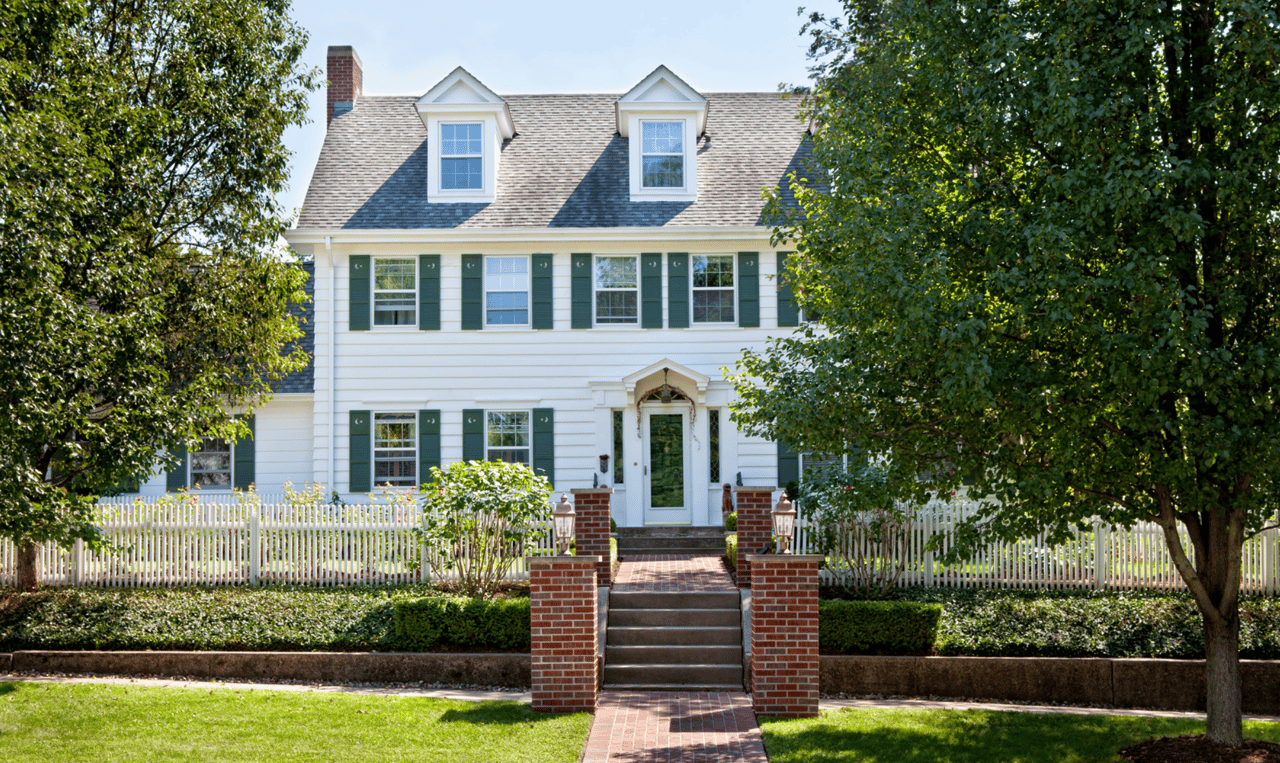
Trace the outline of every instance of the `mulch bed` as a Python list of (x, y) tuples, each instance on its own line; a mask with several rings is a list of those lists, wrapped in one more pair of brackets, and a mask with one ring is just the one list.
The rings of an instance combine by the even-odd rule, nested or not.
[(1147, 740), (1121, 749), (1120, 754), (1123, 759), (1132, 763), (1280, 763), (1280, 744), (1256, 740), (1246, 740), (1241, 747), (1229, 747), (1208, 741), (1202, 734), (1193, 736), (1167, 737)]

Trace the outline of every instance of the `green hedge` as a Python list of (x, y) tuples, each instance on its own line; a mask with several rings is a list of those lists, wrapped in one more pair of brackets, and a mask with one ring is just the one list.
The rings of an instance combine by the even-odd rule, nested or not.
[(896, 601), (819, 601), (819, 651), (828, 654), (929, 654), (934, 646), (943, 609), (941, 605)]
[(531, 646), (530, 600), (523, 598), (487, 600), (452, 596), (396, 602), (394, 620), (397, 642), (412, 651), (427, 651), (441, 647), (480, 649), (525, 650)]

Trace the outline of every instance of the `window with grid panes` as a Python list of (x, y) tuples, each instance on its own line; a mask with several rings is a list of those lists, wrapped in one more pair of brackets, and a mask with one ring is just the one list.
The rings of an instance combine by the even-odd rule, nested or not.
[(708, 410), (709, 441), (708, 445), (709, 457), (709, 481), (717, 484), (720, 480), (720, 410), (713, 408)]
[(416, 325), (417, 288), (416, 258), (375, 258), (374, 263), (373, 294), (374, 312), (374, 326), (386, 326)]
[(485, 262), (485, 297), (486, 325), (494, 326), (505, 325), (527, 325), (529, 321), (529, 259), (525, 257), (486, 257)]
[(634, 256), (597, 256), (595, 260), (595, 323), (600, 324), (638, 324), (638, 258)]
[(496, 460), (531, 465), (531, 442), (530, 413), (526, 411), (489, 411), (486, 415), (486, 460)]
[(616, 486), (624, 483), (624, 412), (620, 410), (612, 410), (613, 472), (613, 480)]
[(189, 484), (190, 488), (228, 490), (232, 487), (233, 447), (230, 442), (220, 438), (204, 437), (199, 448), (189, 453)]
[(376, 413), (373, 422), (373, 442), (374, 484), (398, 487), (411, 487), (417, 485), (417, 438), (415, 413)]
[(472, 189), (483, 189), (483, 167), (482, 144), (483, 125), (479, 123), (467, 124), (441, 124), (441, 190)]
[(671, 122), (643, 121), (641, 125), (642, 133), (641, 154), (642, 188), (684, 188), (684, 147), (683, 142), (684, 122), (680, 121)]
[(705, 323), (732, 323), (735, 319), (734, 263), (736, 258), (732, 255), (710, 255), (708, 256), (693, 256), (692, 261), (692, 317), (694, 322)]

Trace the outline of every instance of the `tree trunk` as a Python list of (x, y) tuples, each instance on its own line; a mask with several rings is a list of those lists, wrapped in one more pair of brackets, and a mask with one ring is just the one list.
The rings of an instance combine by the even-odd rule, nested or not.
[(39, 587), (41, 575), (39, 557), (40, 545), (32, 541), (22, 541), (17, 544), (18, 548), (17, 561), (17, 578), (16, 585), (19, 590), (32, 591)]
[(1243, 744), (1241, 681), (1239, 666), (1239, 629), (1240, 623), (1238, 613), (1233, 612), (1231, 619), (1203, 617), (1206, 640), (1206, 670), (1207, 736), (1211, 741), (1236, 746)]

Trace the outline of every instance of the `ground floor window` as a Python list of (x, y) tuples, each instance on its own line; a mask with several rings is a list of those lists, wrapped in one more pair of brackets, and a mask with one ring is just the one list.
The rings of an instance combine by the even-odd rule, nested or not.
[(709, 454), (709, 481), (714, 484), (720, 482), (720, 409), (708, 409), (709, 440), (708, 446)]
[(613, 461), (613, 481), (616, 486), (624, 483), (624, 411), (615, 409), (612, 413), (612, 439)]
[(233, 445), (228, 441), (220, 438), (204, 437), (198, 449), (190, 452), (189, 486), (193, 488), (221, 490), (230, 490), (233, 483)]
[(374, 417), (373, 455), (374, 463), (374, 485), (397, 487), (412, 487), (417, 485), (417, 450), (416, 413), (376, 413)]
[(526, 411), (488, 411), (486, 418), (486, 440), (487, 448), (486, 459), (505, 461), (511, 463), (531, 464), (531, 444), (530, 413)]

